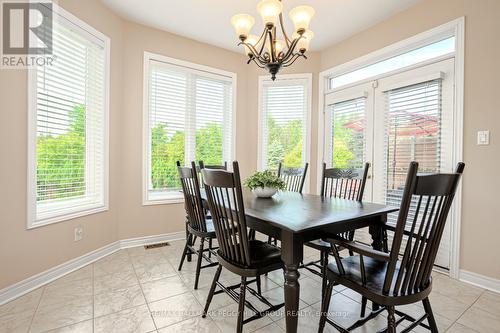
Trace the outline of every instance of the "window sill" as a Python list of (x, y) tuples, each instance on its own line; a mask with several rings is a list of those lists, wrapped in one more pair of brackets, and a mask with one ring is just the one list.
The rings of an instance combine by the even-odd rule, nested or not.
[(28, 220), (27, 230), (28, 230), (49, 225), (52, 224), (69, 220), (85, 216), (103, 212), (108, 211), (109, 207), (107, 205), (90, 208), (83, 210), (72, 212), (67, 213), (63, 215), (54, 216), (41, 219), (36, 219), (32, 221)]
[(163, 199), (151, 200), (151, 199), (143, 201), (143, 206), (163, 205), (175, 204), (184, 203), (184, 199), (182, 198), (170, 198), (168, 199)]

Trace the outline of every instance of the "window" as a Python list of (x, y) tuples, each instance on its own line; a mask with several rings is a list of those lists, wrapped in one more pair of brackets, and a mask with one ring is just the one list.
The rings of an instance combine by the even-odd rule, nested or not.
[(53, 53), (55, 57), (54, 65), (32, 68), (29, 72), (30, 99), (29, 180), (29, 198), (28, 227), (34, 227), (105, 210), (107, 209), (107, 143), (107, 94), (109, 41), (107, 37), (58, 7), (54, 13), (53, 32)]
[(435, 58), (455, 52), (455, 35), (442, 40), (387, 59), (373, 64), (330, 79), (330, 89), (334, 89), (346, 85), (373, 77), (396, 70)]
[(233, 159), (233, 92), (236, 78), (235, 74), (147, 53), (145, 59), (146, 64), (145, 77), (146, 90), (145, 127), (147, 134), (145, 149), (147, 164), (145, 168), (145, 195), (144, 202), (150, 204), (182, 201), (181, 187), (177, 171), (176, 161), (189, 166), (192, 161), (203, 160), (206, 164), (220, 165)]
[(309, 136), (310, 99), (311, 83), (311, 75), (281, 75), (276, 81), (272, 81), (266, 77), (261, 77), (259, 83), (260, 100), (259, 148), (258, 156), (260, 169), (277, 169), (280, 162), (289, 167), (299, 167), (308, 162)]

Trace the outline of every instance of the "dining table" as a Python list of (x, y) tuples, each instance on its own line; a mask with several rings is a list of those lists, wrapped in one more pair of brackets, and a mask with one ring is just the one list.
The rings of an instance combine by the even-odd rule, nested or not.
[[(372, 239), (371, 246), (377, 250), (382, 250), (384, 242), (384, 226), (387, 221), (387, 215), (396, 212), (398, 208), (385, 205), (367, 202), (325, 197), (313, 194), (301, 194), (296, 192), (280, 191), (270, 198), (259, 198), (249, 191), (243, 190), (243, 200), (247, 226), (253, 232), (257, 231), (280, 240), (281, 244), (281, 258), (284, 264), (284, 296), (285, 300), (286, 332), (291, 333), (297, 333), (299, 311), (300, 281), (299, 267), (303, 259), (303, 252), (304, 244), (310, 241), (322, 238), (329, 234), (336, 234), (367, 227)], [(206, 199), (204, 191), (202, 191), (202, 198)]]

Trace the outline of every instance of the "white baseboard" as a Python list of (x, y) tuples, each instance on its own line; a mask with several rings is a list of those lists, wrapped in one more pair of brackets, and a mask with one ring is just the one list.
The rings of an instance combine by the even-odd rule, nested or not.
[(125, 239), (120, 241), (120, 246), (122, 249), (127, 248), (159, 243), (165, 242), (185, 239), (186, 234), (183, 230), (182, 232), (176, 232), (172, 233), (141, 237), (135, 238)]
[(95, 250), (40, 273), (0, 290), (0, 306), (27, 293), (53, 281), (115, 252), (121, 249), (176, 240), (185, 239), (185, 232), (177, 232), (175, 233), (157, 235), (128, 239), (117, 241), (103, 247)]
[(490, 290), (495, 292), (500, 293), (500, 280), (489, 277), (472, 272), (464, 270), (460, 270), (459, 276), (459, 280), (479, 287)]

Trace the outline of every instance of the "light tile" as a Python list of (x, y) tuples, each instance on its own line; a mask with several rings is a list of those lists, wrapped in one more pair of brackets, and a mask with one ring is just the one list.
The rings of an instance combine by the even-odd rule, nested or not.
[(86, 266), (66, 275), (56, 280), (51, 283), (52, 286), (60, 286), (68, 284), (73, 284), (77, 281), (82, 280), (87, 280), (92, 279), (93, 269), (92, 265), (88, 265)]
[(56, 281), (56, 282), (51, 283), (46, 287), (40, 302), (40, 307), (44, 307), (51, 304), (57, 304), (74, 301), (74, 299), (85, 298), (91, 297), (93, 293), (93, 285), (92, 278), (85, 278), (87, 279), (78, 280), (71, 283), (64, 283), (62, 284)]
[(5, 314), (0, 317), (0, 333), (26, 333), (28, 330), (35, 311), (36, 310), (26, 310), (24, 311), (16, 312)]
[(201, 317), (202, 313), (202, 307), (191, 293), (187, 293), (156, 301), (149, 304), (150, 311), (157, 328), (161, 328), (192, 318)]
[[(210, 312), (210, 315), (221, 331), (225, 333), (234, 333), (236, 330), (238, 315), (238, 304), (233, 304), (226, 307), (215, 310)], [(267, 316), (263, 317), (248, 323), (243, 326), (243, 332), (252, 332), (265, 326), (272, 324), (272, 320)], [(255, 313), (246, 308), (244, 318), (247, 318), (253, 315)]]
[(221, 333), (221, 331), (215, 323), (209, 318), (204, 318), (199, 317), (195, 318), (192, 318), (164, 328), (157, 331), (160, 333)]
[(0, 319), (7, 315), (11, 315), (28, 311), (32, 311), (34, 313), (39, 302), (44, 288), (39, 288), (20, 297), (5, 304), (0, 306)]
[(86, 321), (67, 326), (46, 332), (47, 333), (93, 333), (93, 320), (88, 320)]
[(94, 296), (94, 316), (97, 317), (120, 311), (126, 309), (134, 307), (145, 304), (145, 299), (143, 295), (142, 291), (139, 285), (136, 285), (122, 289), (115, 290), (110, 292), (102, 293)]
[(468, 333), (479, 332), (471, 328), (458, 323), (454, 323), (446, 332), (447, 333)]
[(143, 246), (136, 246), (138, 247), (134, 247), (126, 249), (127, 253), (128, 253), (130, 258), (138, 256), (142, 256), (151, 254), (156, 253), (163, 253), (162, 249), (164, 249), (162, 247), (156, 248), (147, 249)]
[(131, 257), (131, 261), (134, 267), (137, 268), (143, 266), (148, 266), (148, 267), (159, 264), (164, 263), (168, 263), (168, 261), (166, 257), (160, 252), (156, 252), (141, 256), (137, 256)]
[(470, 305), (444, 295), (437, 293), (430, 293), (429, 298), (433, 312), (438, 314), (453, 321), (457, 319), (468, 309)]
[(278, 325), (274, 323), (269, 325), (268, 325), (259, 329), (253, 332), (258, 333), (283, 333), (286, 331), (283, 329)]
[(138, 284), (139, 282), (136, 275), (134, 271), (125, 271), (107, 275), (97, 276), (94, 279), (94, 294), (98, 294), (108, 292), (115, 290), (122, 289)]
[(109, 260), (105, 258), (98, 261), (93, 265), (93, 269), (94, 277), (113, 274), (117, 273), (132, 272), (133, 270), (133, 266), (131, 262), (128, 257), (116, 257), (115, 259)]
[(145, 266), (140, 266), (135, 268), (136, 275), (141, 283), (149, 282), (167, 277), (173, 276), (177, 275), (177, 272), (168, 261), (163, 263), (158, 263), (153, 265)]
[[(328, 317), (332, 320), (344, 327), (347, 327), (352, 324), (360, 318), (360, 313), (361, 305), (355, 301), (341, 293), (337, 293), (332, 295), (328, 311)], [(319, 313), (321, 310), (321, 302), (316, 303), (311, 307)]]
[(477, 307), (479, 307), (478, 308), (491, 313), (494, 314), (500, 315), (500, 294), (489, 291), (485, 291), (479, 298), (475, 304), (473, 305)]
[(92, 296), (83, 297), (62, 303), (48, 304), (43, 306), (39, 306), (36, 312), (31, 326), (30, 333), (41, 332), (74, 324), (86, 320), (91, 319), (93, 315)]
[(432, 285), (433, 293), (437, 292), (466, 304), (471, 305), (480, 297), (484, 290), (484, 289), (470, 285), (460, 281), (452, 279), (448, 277), (443, 274), (433, 274), (433, 281)]
[(489, 312), (483, 310), (475, 305), (474, 305), (469, 309), (459, 318), (457, 322), (467, 327), (471, 327), (479, 332), (496, 333), (500, 333), (500, 314), (494, 315)]
[[(315, 309), (310, 306), (299, 312), (298, 327), (297, 331), (303, 333), (313, 333), (318, 332), (319, 322), (319, 312)], [(286, 319), (284, 318), (276, 322), (283, 330), (286, 330)], [(324, 331), (326, 333), (330, 333), (337, 332), (332, 326), (327, 324)]]
[[(225, 293), (219, 293), (221, 294), (214, 295), (211, 301), (209, 310), (214, 310), (230, 305), (236, 302)], [(197, 298), (198, 302), (204, 307), (209, 293), (209, 287), (204, 287), (206, 288), (201, 288), (197, 290), (192, 291), (193, 295)], [(218, 287), (216, 290), (220, 290)]]
[(154, 281), (142, 284), (143, 291), (146, 298), (147, 302), (150, 302), (173, 296), (189, 292), (191, 288), (187, 287), (178, 276), (170, 277)]
[(299, 281), (300, 287), (300, 299), (310, 305), (321, 301), (322, 297), (321, 293), (322, 287), (321, 283), (318, 282), (311, 278), (306, 278)]
[(94, 323), (94, 333), (144, 333), (156, 330), (150, 313), (146, 305), (142, 305), (134, 308), (123, 310), (119, 312), (104, 316), (95, 318)]

